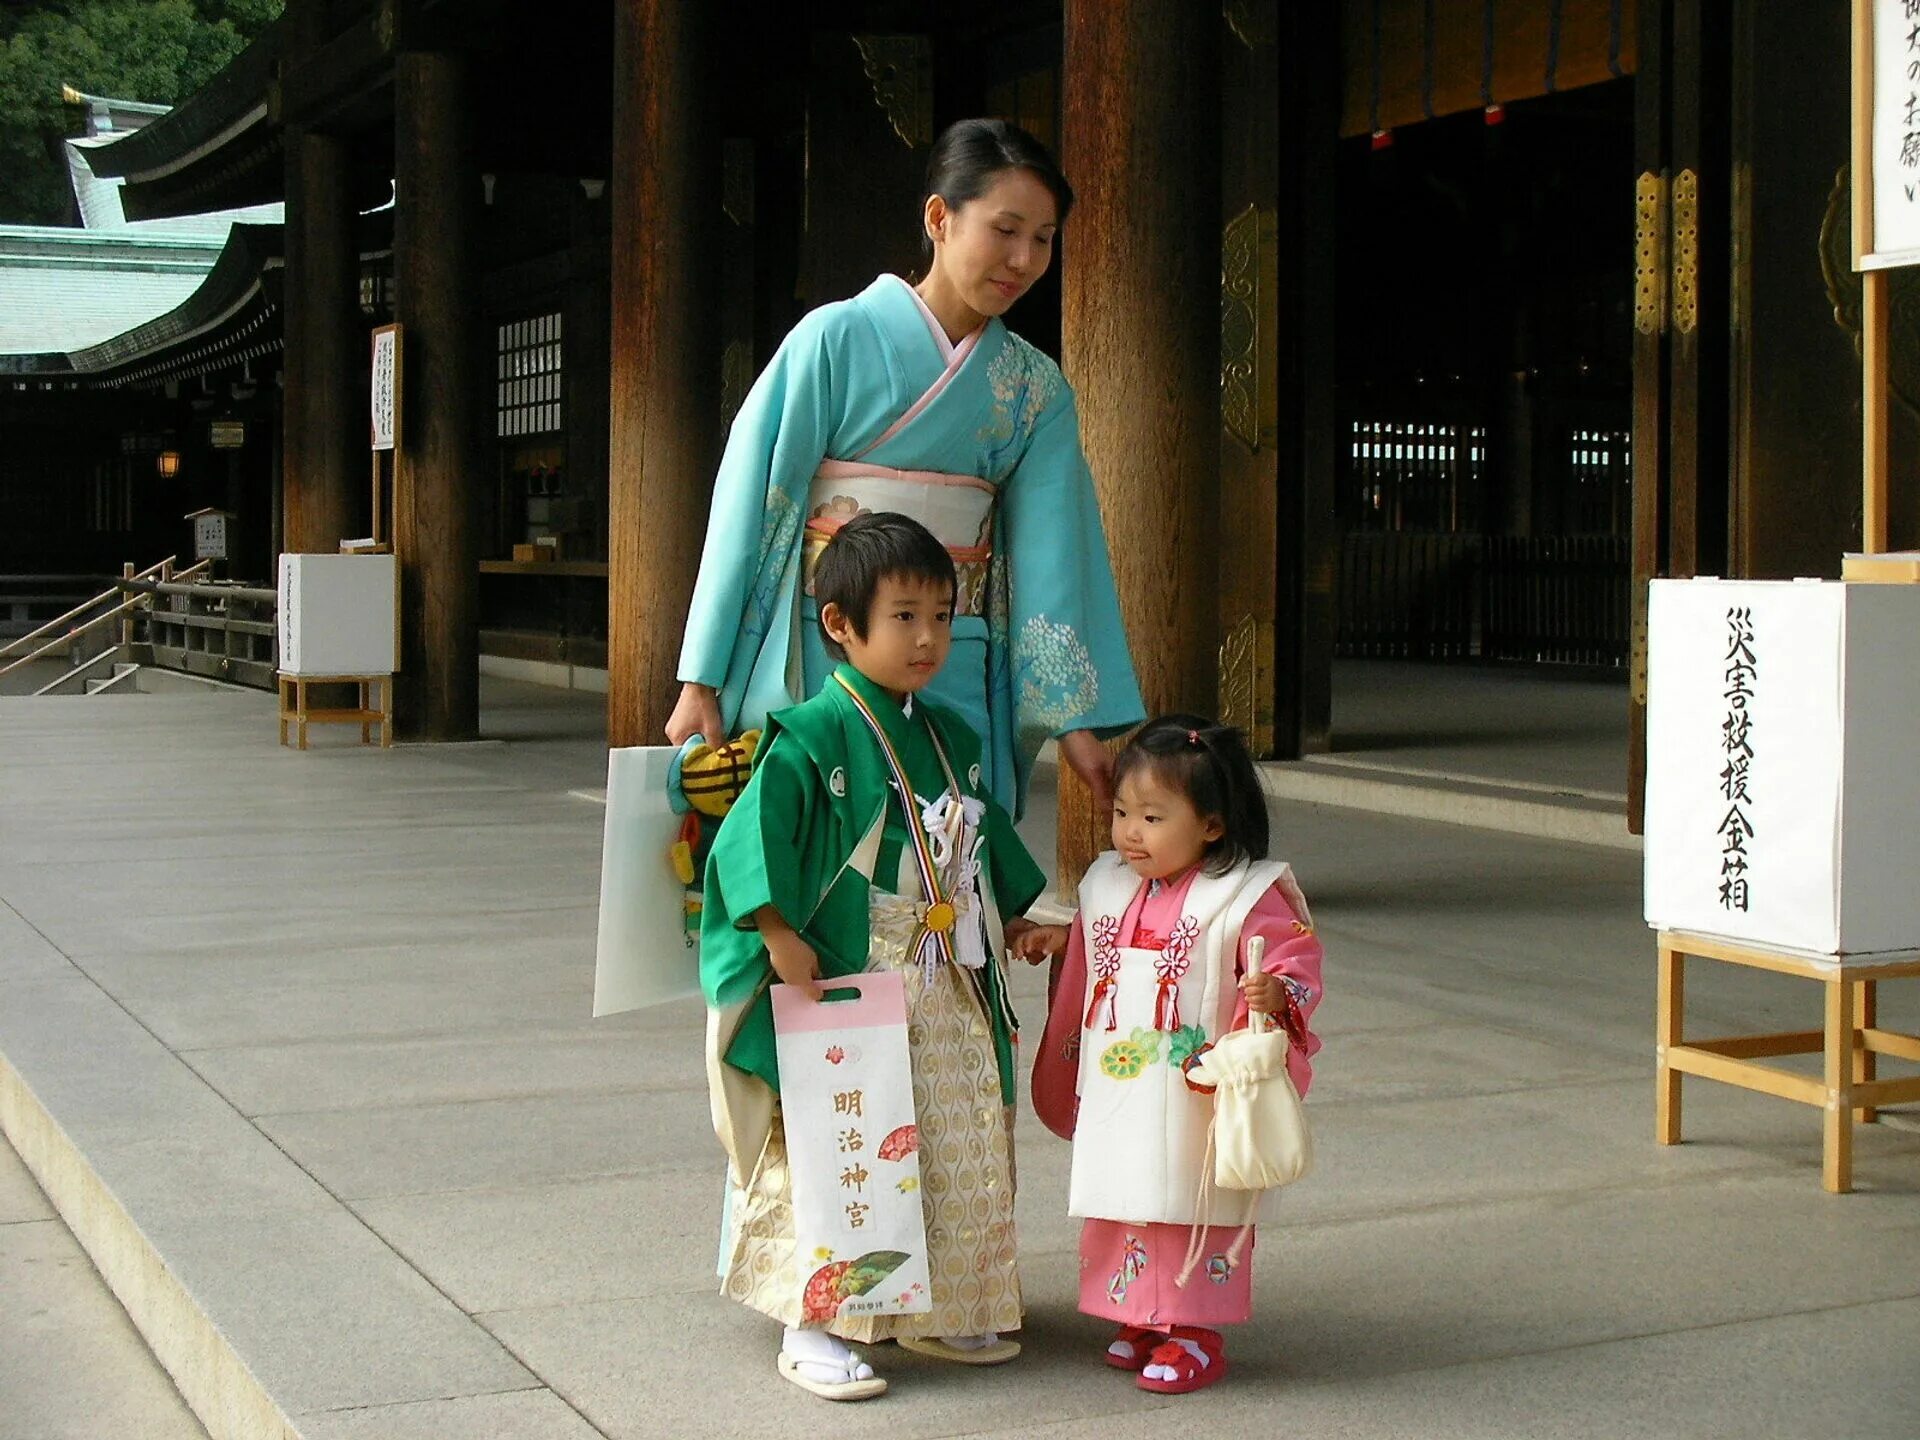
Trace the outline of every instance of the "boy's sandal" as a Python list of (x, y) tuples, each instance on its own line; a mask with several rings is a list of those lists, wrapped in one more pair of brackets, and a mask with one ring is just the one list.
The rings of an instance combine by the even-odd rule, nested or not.
[[(1105, 1364), (1115, 1368), (1137, 1372), (1144, 1368), (1151, 1352), (1166, 1340), (1166, 1333), (1132, 1325), (1126, 1325), (1119, 1330), (1110, 1342), (1105, 1355)], [(1128, 1346), (1128, 1354), (1124, 1357), (1116, 1352), (1115, 1346)]]
[[(1195, 1329), (1168, 1341), (1154, 1350), (1136, 1383), (1141, 1389), (1164, 1394), (1188, 1393), (1208, 1386), (1223, 1378), (1227, 1369), (1223, 1345), (1218, 1334)], [(1197, 1347), (1206, 1358), (1196, 1357), (1189, 1345)]]
[(783, 1350), (777, 1356), (777, 1367), (781, 1376), (811, 1394), (832, 1401), (858, 1401), (877, 1397), (885, 1394), (889, 1384), (883, 1377), (875, 1376), (861, 1380), (817, 1381), (803, 1373), (800, 1367), (805, 1363), (819, 1364), (823, 1362), (805, 1362)]
[(918, 1354), (966, 1365), (989, 1366), (1007, 1363), (1022, 1353), (1019, 1342), (1002, 1337), (990, 1345), (974, 1348), (964, 1348), (951, 1345), (942, 1337), (907, 1335), (898, 1338), (900, 1348)]

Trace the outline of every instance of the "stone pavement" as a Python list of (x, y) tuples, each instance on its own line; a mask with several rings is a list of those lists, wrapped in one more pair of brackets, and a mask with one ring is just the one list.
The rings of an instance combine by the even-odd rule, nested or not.
[[(1019, 1141), (1027, 1354), (1005, 1369), (973, 1373), (881, 1350), (894, 1392), (878, 1404), (828, 1409), (774, 1376), (772, 1326), (711, 1294), (718, 1155), (707, 1126), (697, 1005), (588, 1019), (601, 810), (577, 795), (603, 782), (594, 698), (490, 683), (489, 728), (507, 743), (367, 751), (328, 731), (305, 756), (276, 748), (269, 696), (0, 701), (0, 1124), (214, 1436), (533, 1438), (853, 1434), (1091, 1437), (1169, 1429), (1214, 1436), (1466, 1437), (1787, 1435), (1912, 1436), (1920, 1390), (1920, 1136), (1891, 1124), (1859, 1131), (1856, 1195), (1823, 1195), (1813, 1111), (1693, 1082), (1685, 1147), (1652, 1144), (1652, 961), (1634, 855), (1283, 801), (1274, 848), (1296, 864), (1328, 945), (1325, 1045), (1311, 1102), (1322, 1160), (1261, 1237), (1257, 1322), (1230, 1337), (1233, 1377), (1196, 1397), (1149, 1397), (1098, 1363), (1104, 1328), (1075, 1312), (1074, 1226), (1063, 1215), (1067, 1151), (1023, 1111)], [(1702, 1028), (1787, 1024), (1819, 1003), (1786, 979), (1701, 968), (1689, 1004)], [(1915, 997), (1888, 989), (1887, 1022), (1914, 1024)], [(1017, 990), (1030, 1025), (1040, 1013), (1040, 977), (1027, 972)], [(1044, 794), (1024, 827), (1044, 852), (1051, 824)]]

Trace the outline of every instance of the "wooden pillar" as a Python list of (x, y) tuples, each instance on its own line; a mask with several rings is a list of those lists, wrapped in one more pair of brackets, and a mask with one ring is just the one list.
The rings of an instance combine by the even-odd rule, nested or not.
[(491, 372), (482, 331), (478, 264), (479, 180), (473, 157), (473, 124), (467, 62), (459, 56), (406, 51), (396, 58), (394, 267), (397, 317), (404, 330), (405, 433), (394, 499), (394, 541), (402, 576), (402, 667), (395, 693), (396, 728), (406, 739), (465, 740), (478, 735), (478, 494), (488, 469), (482, 427)]
[(341, 539), (359, 533), (359, 496), (365, 484), (366, 413), (357, 382), (366, 331), (357, 310), (358, 263), (347, 143), (338, 138), (290, 127), (285, 138), (286, 175), (282, 491), (284, 549), (295, 552), (335, 552)]
[(662, 730), (677, 693), (677, 660), (705, 530), (710, 489), (720, 449), (719, 306), (721, 150), (714, 77), (716, 7), (665, 0), (619, 0), (615, 8), (611, 289), (613, 318), (609, 445), (609, 673), (608, 736), (610, 746), (664, 743)]
[[(1080, 195), (1063, 240), (1063, 362), (1079, 398), (1083, 441), (1097, 487), (1124, 619), (1148, 714), (1179, 708), (1209, 715), (1217, 708), (1220, 311), (1219, 9), (1183, 0), (1065, 0), (1063, 165)], [(1106, 816), (1094, 814), (1087, 792), (1062, 767), (1058, 882), (1070, 893), (1088, 860), (1109, 845)]]

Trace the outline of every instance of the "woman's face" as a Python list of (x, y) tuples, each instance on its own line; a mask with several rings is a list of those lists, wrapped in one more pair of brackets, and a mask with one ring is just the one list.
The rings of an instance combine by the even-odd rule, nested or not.
[(1028, 169), (1012, 168), (999, 172), (983, 194), (953, 210), (937, 195), (928, 198), (925, 220), (935, 246), (934, 269), (971, 309), (983, 316), (1001, 315), (1045, 273), (1051, 263), (1058, 224), (1057, 207), (1051, 191)]

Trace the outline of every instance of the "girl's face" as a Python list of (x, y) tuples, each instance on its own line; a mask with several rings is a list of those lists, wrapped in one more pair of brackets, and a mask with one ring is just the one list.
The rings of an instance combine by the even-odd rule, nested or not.
[(1002, 314), (1045, 273), (1051, 262), (1058, 223), (1057, 206), (1051, 191), (1028, 169), (1012, 168), (999, 172), (983, 194), (953, 210), (938, 194), (927, 198), (925, 222), (935, 248), (933, 271), (972, 310), (985, 318)]
[(1165, 879), (1179, 875), (1202, 860), (1207, 846), (1225, 833), (1219, 817), (1200, 815), (1185, 794), (1166, 785), (1149, 764), (1130, 771), (1116, 789), (1111, 833), (1114, 847), (1137, 876), (1143, 879)]

